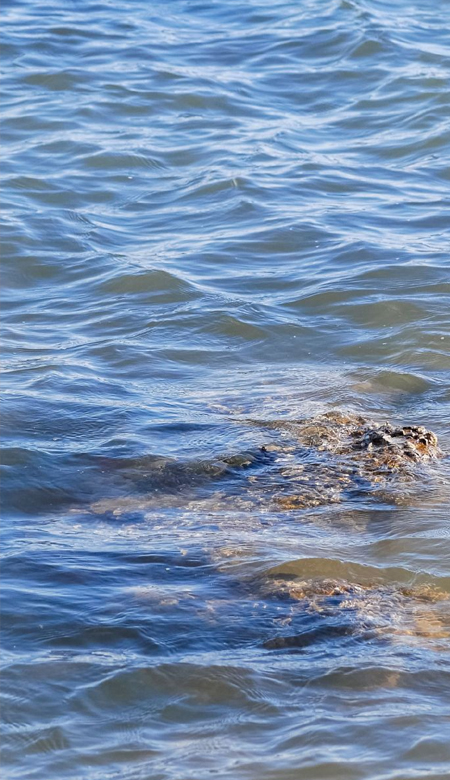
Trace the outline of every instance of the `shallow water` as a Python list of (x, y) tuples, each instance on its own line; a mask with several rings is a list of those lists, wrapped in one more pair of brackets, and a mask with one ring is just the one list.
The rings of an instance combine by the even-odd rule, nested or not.
[[(284, 437), (266, 422), (310, 417), (337, 407), (381, 420), (425, 425), (438, 434), (442, 448), (449, 453), (450, 285), (448, 242), (450, 40), (447, 2), (349, 0), (302, 3), (230, 0), (219, 2), (96, 2), (35, 4), (28, 1), (3, 4), (3, 641), (3, 778), (73, 780), (202, 780), (213, 775), (234, 780), (435, 780), (448, 776), (450, 765), (449, 460), (419, 468), (413, 481), (394, 479), (387, 490), (373, 491), (364, 483), (344, 490), (335, 501), (287, 510), (275, 500), (299, 463), (286, 449), (265, 458), (259, 448)], [(357, 585), (356, 591), (300, 599), (297, 590), (305, 579), (334, 578)], [(436, 600), (423, 596), (422, 588), (441, 594)]]

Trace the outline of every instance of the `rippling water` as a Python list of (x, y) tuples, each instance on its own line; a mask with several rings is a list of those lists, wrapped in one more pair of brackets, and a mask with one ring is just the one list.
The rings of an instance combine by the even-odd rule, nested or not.
[[(295, 454), (260, 455), (278, 423), (338, 408), (382, 420), (426, 425), (438, 434), (443, 450), (449, 451), (449, 104), (450, 46), (448, 3), (365, 0), (127, 2), (6, 2), (3, 7), (3, 700), (4, 778), (160, 780), (202, 780), (213, 775), (234, 780), (402, 780), (447, 778), (450, 764), (449, 462), (445, 459), (388, 492), (347, 488), (333, 501), (287, 509), (273, 499), (300, 473)], [(310, 581), (336, 578), (351, 588), (299, 596)]]

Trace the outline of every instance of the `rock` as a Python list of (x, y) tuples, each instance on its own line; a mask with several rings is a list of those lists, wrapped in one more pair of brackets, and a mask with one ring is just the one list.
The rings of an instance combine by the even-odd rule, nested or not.
[[(258, 422), (259, 426), (264, 427), (280, 435), (280, 441), (263, 447), (263, 451), (273, 455), (273, 472), (270, 477), (267, 472), (259, 479), (260, 484), (272, 482), (274, 500), (283, 510), (307, 508), (340, 501), (344, 491), (379, 492), (380, 485), (387, 485), (393, 480), (406, 483), (418, 479), (420, 465), (427, 465), (443, 456), (436, 435), (422, 426), (409, 425), (401, 427), (387, 423), (377, 423), (360, 416), (333, 411), (308, 420)], [(257, 476), (253, 480), (252, 491), (258, 482)]]
[(266, 649), (302, 648), (317, 642), (349, 635), (363, 639), (387, 639), (394, 641), (411, 637), (415, 640), (426, 640), (428, 645), (434, 645), (435, 649), (441, 649), (437, 640), (450, 639), (450, 594), (430, 585), (406, 586), (399, 584), (362, 583), (330, 578), (313, 578), (305, 580), (293, 580), (273, 579), (264, 583), (263, 590), (266, 598), (277, 598), (290, 605), (291, 630), (299, 617), (310, 615), (318, 618), (313, 629), (277, 636), (263, 643)]

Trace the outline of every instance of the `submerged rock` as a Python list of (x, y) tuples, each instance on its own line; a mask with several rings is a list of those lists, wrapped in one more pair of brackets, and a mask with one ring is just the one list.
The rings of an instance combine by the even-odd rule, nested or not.
[(194, 461), (153, 457), (116, 463), (114, 468), (126, 483), (127, 495), (99, 500), (91, 505), (91, 510), (97, 514), (110, 514), (115, 517), (158, 509), (183, 506), (187, 511), (230, 512), (264, 512), (300, 510), (339, 503), (345, 498), (353, 500), (360, 496), (405, 503), (417, 492), (417, 484), (424, 491), (427, 476), (432, 474), (431, 465), (443, 455), (435, 434), (423, 427), (414, 425), (396, 426), (389, 423), (377, 423), (357, 415), (331, 411), (306, 420), (247, 421), (258, 428), (258, 439), (266, 438), (265, 444), (240, 452), (215, 457), (210, 460)]
[[(421, 502), (430, 468), (443, 455), (435, 434), (421, 426), (378, 423), (356, 415), (333, 411), (305, 420), (249, 421), (259, 429), (254, 448), (204, 461), (151, 458), (121, 464), (120, 472), (127, 477), (128, 495), (102, 500), (90, 506), (92, 512), (113, 517), (151, 515), (165, 534), (173, 506), (184, 510), (174, 515), (178, 531), (195, 529), (193, 534), (202, 536), (205, 523), (209, 529), (234, 522), (239, 534), (244, 523), (248, 544), (249, 532), (261, 529), (261, 516), (265, 511), (277, 517), (286, 510), (315, 508), (348, 499), (386, 497), (393, 501), (419, 493)], [(319, 642), (349, 638), (423, 641), (436, 650), (450, 639), (450, 583), (434, 582), (400, 569), (382, 569), (321, 558), (295, 561), (271, 569), (262, 576), (248, 578), (243, 567), (223, 566), (207, 552), (205, 564), (226, 581), (222, 595), (205, 600), (195, 589), (181, 590), (178, 585), (138, 589), (134, 596), (151, 600), (156, 610), (176, 610), (225, 627), (232, 634), (240, 619), (246, 627), (255, 619), (255, 635), (264, 625), (265, 649), (305, 648)], [(221, 550), (220, 560), (235, 556), (226, 548)], [(326, 521), (337, 516), (326, 512)]]
[(422, 426), (409, 425), (405, 426), (394, 426), (388, 422), (376, 423), (356, 415), (347, 415), (340, 412), (328, 412), (309, 421), (292, 424), (293, 431), (304, 444), (339, 455), (348, 455), (364, 463), (365, 468), (374, 469), (383, 468), (389, 471), (400, 471), (408, 468), (411, 462), (420, 462), (438, 458), (442, 456), (436, 435)]
[(395, 583), (388, 585), (352, 582), (341, 579), (325, 578), (313, 578), (305, 580), (293, 580), (273, 579), (265, 584), (264, 591), (266, 597), (283, 600), (290, 605), (290, 619), (285, 624), (295, 626), (296, 618), (314, 615), (319, 618), (314, 627), (297, 633), (286, 633), (265, 641), (264, 646), (268, 650), (305, 647), (313, 643), (343, 636), (350, 636), (371, 639), (377, 638), (425, 640), (439, 649), (436, 640), (450, 639), (450, 594), (429, 584), (407, 586)]
[(262, 448), (264, 452), (275, 453), (274, 460), (279, 463), (279, 470), (272, 475), (279, 478), (279, 488), (274, 495), (276, 503), (285, 510), (311, 507), (340, 501), (344, 491), (353, 490), (371, 492), (394, 481), (398, 484), (412, 482), (418, 475), (421, 464), (428, 464), (443, 456), (436, 435), (422, 426), (395, 426), (387, 422), (380, 424), (357, 415), (333, 411), (308, 420), (276, 421), (257, 424), (279, 433), (281, 438)]

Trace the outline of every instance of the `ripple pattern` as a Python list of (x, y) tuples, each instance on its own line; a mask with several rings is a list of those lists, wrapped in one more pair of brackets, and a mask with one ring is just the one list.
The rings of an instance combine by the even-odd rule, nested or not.
[[(248, 421), (296, 419), (334, 408), (426, 426), (437, 432), (444, 451), (449, 452), (450, 290), (448, 229), (450, 165), (448, 3), (398, 0), (241, 0), (146, 2), (5, 0), (3, 10), (3, 228), (3, 620), (3, 769), (5, 780), (205, 780), (213, 774), (234, 780), (445, 780), (450, 763), (448, 457), (409, 489), (374, 500), (365, 489), (348, 491), (339, 503), (285, 512), (270, 500), (282, 477), (270, 471), (256, 502), (244, 494), (265, 435)], [(342, 593), (329, 594), (327, 603), (295, 602), (264, 587), (264, 579), (284, 569), (299, 584), (307, 559), (319, 578), (339, 570), (354, 588), (354, 571), (370, 571), (371, 595), (342, 605)], [(441, 600), (409, 602), (399, 590), (419, 585), (441, 592)]]

